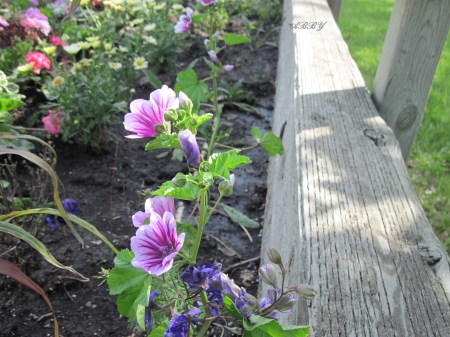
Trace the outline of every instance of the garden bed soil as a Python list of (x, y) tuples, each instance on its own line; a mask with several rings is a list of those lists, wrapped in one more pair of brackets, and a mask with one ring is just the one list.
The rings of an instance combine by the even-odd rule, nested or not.
[[(110, 239), (119, 250), (130, 247), (130, 240), (136, 229), (132, 226), (131, 217), (135, 212), (142, 210), (145, 199), (141, 192), (146, 188), (155, 189), (164, 182), (173, 178), (178, 171), (187, 172), (187, 164), (171, 159), (172, 155), (166, 150), (144, 151), (146, 139), (133, 140), (124, 138), (127, 133), (121, 124), (112, 127), (116, 138), (110, 142), (107, 149), (99, 154), (77, 144), (64, 143), (58, 139), (53, 139), (53, 144), (58, 156), (56, 170), (64, 187), (64, 197), (80, 200), (80, 211), (79, 216), (95, 226)], [(55, 310), (62, 336), (146, 336), (142, 332), (130, 330), (126, 318), (119, 315), (116, 305), (117, 296), (110, 296), (106, 282), (99, 278), (102, 268), (109, 269), (113, 267), (114, 253), (94, 235), (78, 227), (86, 247), (82, 249), (68, 228), (63, 225), (53, 231), (42, 219), (36, 226), (38, 239), (42, 241), (61, 264), (72, 266), (91, 281), (85, 283), (72, 279), (70, 274), (49, 264), (29, 246), (15, 239), (11, 245), (0, 241), (0, 257), (15, 263), (46, 292)], [(232, 84), (243, 77), (243, 88), (253, 92), (255, 99), (253, 104), (262, 110), (264, 117), (249, 114), (228, 107), (224, 107), (222, 128), (234, 127), (230, 139), (235, 141), (247, 139), (252, 143), (250, 132), (252, 125), (267, 130), (271, 128), (278, 50), (270, 46), (253, 51), (248, 44), (226, 48), (220, 56), (223, 63), (235, 64), (235, 69), (224, 77)], [(261, 234), (262, 229), (248, 229), (248, 235), (225, 215), (223, 208), (219, 207), (219, 213), (213, 216), (206, 227), (199, 255), (201, 263), (219, 261), (230, 277), (256, 295), (257, 289)], [(0, 336), (53, 336), (53, 323), (49, 308), (40, 295), (4, 276), (0, 276)], [(244, 152), (253, 162), (234, 171), (236, 180), (233, 196), (223, 198), (223, 203), (233, 207), (262, 224), (265, 204), (268, 154), (259, 147)], [(194, 59), (205, 54), (202, 39), (194, 39), (190, 48), (179, 61), (178, 67), (181, 71)], [(187, 221), (194, 206), (194, 202), (175, 200), (177, 221)], [(154, 88), (144, 79), (137, 81), (135, 98), (147, 98)], [(158, 76), (170, 87), (174, 87), (176, 75), (176, 71)], [(209, 76), (208, 69), (199, 61), (195, 69), (201, 79)], [(211, 200), (218, 200), (217, 189), (213, 189)], [(221, 335), (221, 328), (216, 328), (209, 335)], [(277, 33), (270, 37), (271, 42), (278, 43)], [(27, 184), (22, 182), (22, 192), (26, 193)]]

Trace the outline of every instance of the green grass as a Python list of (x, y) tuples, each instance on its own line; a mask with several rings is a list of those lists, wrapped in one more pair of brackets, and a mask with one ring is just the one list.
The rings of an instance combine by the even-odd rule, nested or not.
[[(423, 119), (408, 162), (409, 173), (416, 192), (419, 197), (426, 212), (429, 220), (448, 252), (450, 252), (450, 128), (450, 92), (449, 88), (450, 66), (450, 37), (448, 37), (441, 57), (425, 111)], [(395, 0), (380, 0), (376, 1), (362, 0), (344, 0), (342, 8), (339, 23), (343, 36), (349, 46), (350, 51), (362, 74), (368, 88), (372, 88), (379, 60), (393, 5)]]

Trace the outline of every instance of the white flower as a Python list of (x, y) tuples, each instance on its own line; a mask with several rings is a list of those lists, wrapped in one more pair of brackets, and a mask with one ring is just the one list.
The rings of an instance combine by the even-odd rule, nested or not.
[(82, 48), (80, 49), (86, 50), (90, 48), (91, 47), (91, 43), (86, 41), (80, 41), (82, 42), (78, 42), (78, 45)]
[(119, 51), (124, 52), (128, 52), (128, 48), (121, 46), (119, 46)]
[(133, 65), (135, 70), (146, 69), (148, 66), (148, 62), (142, 57), (136, 57), (134, 60)]
[(63, 46), (63, 49), (68, 53), (72, 55), (73, 55), (77, 54), (80, 50), (81, 48), (79, 44), (77, 43), (73, 43), (67, 46)]
[(155, 23), (151, 23), (146, 25), (143, 27), (143, 30), (147, 32), (152, 31), (155, 29), (156, 25)]
[(109, 64), (110, 68), (115, 69), (113, 70), (118, 70), (122, 68), (122, 64), (118, 62), (110, 62)]
[(157, 40), (152, 36), (145, 36), (143, 37), (146, 42), (154, 45), (157, 45)]

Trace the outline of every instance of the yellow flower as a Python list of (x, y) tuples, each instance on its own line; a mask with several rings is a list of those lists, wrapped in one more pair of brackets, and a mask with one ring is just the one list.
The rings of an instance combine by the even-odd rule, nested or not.
[(172, 4), (172, 9), (176, 10), (180, 10), (184, 8), (181, 4), (174, 4), (173, 6)]
[(115, 8), (118, 10), (124, 12), (125, 10), (125, 8), (123, 6), (119, 5)]
[(109, 53), (111, 55), (116, 55), (117, 53), (117, 52), (116, 48), (112, 49), (111, 49)]
[(81, 0), (80, 5), (84, 6), (89, 4), (89, 0)]
[(142, 24), (144, 20), (142, 19), (135, 19), (131, 21), (134, 25), (138, 25)]
[(79, 122), (76, 118), (76, 121), (75, 119), (73, 123), (76, 125), (80, 124), (79, 123)]
[(95, 36), (91, 37), (87, 37), (86, 40), (91, 43), (93, 43), (99, 40), (99, 37), (98, 36)]
[(78, 70), (82, 69), (82, 65), (79, 63), (75, 63), (70, 71), (72, 74), (76, 74)]
[(148, 62), (142, 57), (136, 57), (134, 60), (133, 65), (135, 70), (146, 69), (148, 66)]
[(139, 1), (137, 0), (126, 0), (126, 3), (130, 6), (135, 6), (139, 4)]
[(95, 41), (91, 42), (92, 48), (96, 49), (97, 48), (100, 46), (100, 41), (96, 40), (98, 41)]
[(46, 54), (49, 55), (53, 55), (56, 51), (56, 46), (48, 46), (50, 47), (46, 47), (43, 49)]
[(54, 86), (58, 86), (63, 85), (65, 81), (63, 77), (59, 76), (58, 76), (53, 79), (52, 83)]
[(20, 72), (25, 72), (23, 73), (31, 71), (33, 69), (33, 65), (32, 63), (28, 63), (24, 65), (18, 67), (17, 70)]
[(79, 61), (79, 62), (82, 66), (87, 67), (89, 67), (92, 61), (92, 59), (88, 59), (84, 58)]
[(112, 44), (110, 43), (104, 43), (104, 47), (106, 51), (108, 51), (112, 49)]
[(84, 41), (80, 42), (78, 42), (78, 45), (82, 48), (80, 49), (86, 50), (90, 48), (91, 47), (91, 43)]
[(165, 2), (158, 5), (154, 6), (154, 9), (157, 10), (161, 10), (165, 8), (166, 7), (166, 3)]

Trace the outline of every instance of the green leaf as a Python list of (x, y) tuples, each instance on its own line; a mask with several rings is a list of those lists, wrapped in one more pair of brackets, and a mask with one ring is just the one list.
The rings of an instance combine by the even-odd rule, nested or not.
[(198, 117), (198, 120), (196, 128), (197, 128), (204, 123), (209, 120), (213, 117), (213, 115), (209, 113), (205, 114), (204, 114)]
[(206, 163), (204, 164), (208, 170), (209, 170), (213, 173), (214, 177), (220, 177), (229, 181), (230, 177), (230, 173), (229, 171), (243, 165), (251, 163), (251, 161), (248, 157), (244, 156), (240, 156), (237, 154), (241, 151), (237, 149), (233, 149), (222, 153), (216, 153), (212, 154)]
[[(193, 183), (189, 182), (182, 187), (177, 187), (171, 180), (162, 184), (153, 194), (154, 196), (158, 196), (158, 195), (162, 196), (171, 197), (179, 199), (191, 201), (197, 199), (200, 189), (198, 186)], [(187, 176), (189, 176), (193, 179), (191, 174)]]
[(233, 208), (229, 206), (222, 204), (222, 205), (226, 212), (229, 217), (235, 222), (241, 225), (242, 226), (249, 228), (260, 228), (260, 224), (257, 222), (249, 218), (244, 214)]
[(310, 332), (310, 327), (304, 326), (300, 326), (280, 325), (278, 321), (271, 319), (265, 318), (258, 315), (253, 315), (250, 317), (251, 323), (247, 320), (243, 320), (243, 324), (245, 331), (251, 332), (248, 334), (244, 334), (244, 336), (261, 337), (307, 337)]
[(227, 296), (225, 296), (224, 300), (223, 298), (223, 303), (226, 310), (231, 316), (239, 320), (243, 320), (244, 318), (242, 314), (236, 307), (233, 301)]
[(311, 330), (309, 326), (286, 325), (280, 324), (284, 332), (285, 336), (290, 337), (305, 337), (309, 336)]
[(146, 145), (145, 149), (146, 151), (155, 149), (168, 148), (179, 148), (180, 146), (179, 140), (177, 135), (175, 134), (160, 134), (153, 140), (149, 141)]
[(179, 73), (176, 80), (177, 82), (174, 89), (177, 94), (181, 91), (187, 95), (191, 100), (194, 106), (194, 110), (199, 111), (200, 102), (206, 101), (205, 93), (207, 92), (208, 88), (206, 84), (202, 81), (198, 79), (197, 75), (193, 69), (189, 68), (184, 71)]
[(169, 324), (169, 321), (165, 321), (162, 323), (150, 333), (147, 337), (164, 337), (164, 333), (165, 333)]
[(18, 95), (11, 93), (3, 93), (0, 97), (0, 111), (10, 111), (14, 109), (23, 105), (24, 104)]
[(161, 82), (157, 77), (151, 70), (147, 69), (142, 69), (145, 75), (146, 75), (149, 82), (152, 85), (156, 88), (159, 89), (163, 86)]
[(141, 268), (137, 268), (131, 265), (131, 262), (134, 257), (134, 253), (127, 249), (120, 251), (114, 260), (115, 267), (110, 270), (107, 282), (109, 286), (111, 295), (119, 295), (117, 302), (118, 310), (120, 314), (127, 317), (132, 321), (137, 320), (140, 327), (145, 330), (144, 317), (145, 311), (145, 307), (148, 306), (151, 289), (151, 275)]
[(260, 145), (268, 152), (270, 156), (275, 156), (276, 154), (283, 155), (284, 151), (283, 143), (282, 142), (281, 138), (280, 138), (271, 132), (269, 131), (262, 137)]
[(226, 44), (229, 45), (233, 45), (246, 43), (250, 43), (251, 41), (249, 38), (243, 35), (239, 35), (232, 33), (230, 33), (223, 36), (224, 39)]
[(175, 148), (173, 151), (171, 160), (176, 160), (180, 162), (182, 162), (184, 158), (184, 154), (183, 150), (179, 149), (180, 148)]
[(255, 139), (259, 144), (261, 141), (262, 135), (261, 131), (259, 127), (253, 126), (251, 130), (251, 134), (255, 137)]

